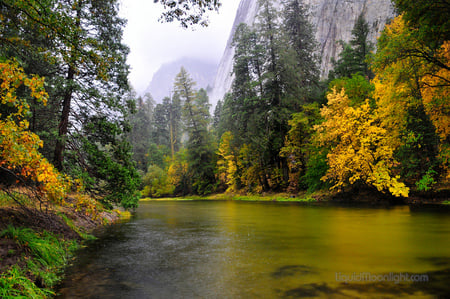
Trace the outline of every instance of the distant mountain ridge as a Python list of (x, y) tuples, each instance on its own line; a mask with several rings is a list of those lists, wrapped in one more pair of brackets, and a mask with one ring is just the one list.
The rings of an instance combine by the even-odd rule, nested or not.
[(170, 93), (173, 89), (173, 85), (175, 77), (180, 71), (181, 67), (184, 67), (196, 84), (195, 88), (198, 89), (203, 88), (207, 90), (212, 88), (217, 70), (217, 64), (212, 62), (205, 61), (200, 59), (184, 57), (175, 61), (163, 64), (153, 76), (145, 92), (151, 94), (156, 103), (161, 103), (163, 98), (170, 95)]

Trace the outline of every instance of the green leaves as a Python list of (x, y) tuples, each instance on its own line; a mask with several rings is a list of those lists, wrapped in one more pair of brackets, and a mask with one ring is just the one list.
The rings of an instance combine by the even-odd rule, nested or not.
[(221, 5), (220, 1), (216, 0), (181, 0), (177, 1), (163, 0), (154, 0), (155, 4), (159, 2), (164, 5), (164, 7), (167, 11), (162, 14), (160, 20), (168, 22), (171, 22), (175, 20), (179, 21), (182, 27), (186, 28), (198, 24), (202, 26), (208, 26), (208, 20), (204, 16), (206, 12), (214, 10), (218, 11)]

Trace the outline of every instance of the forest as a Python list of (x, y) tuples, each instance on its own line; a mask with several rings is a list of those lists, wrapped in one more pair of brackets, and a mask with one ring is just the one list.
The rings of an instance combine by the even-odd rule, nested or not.
[(237, 27), (233, 42), (235, 49), (233, 71), (234, 80), (231, 91), (216, 105), (212, 116), (205, 89), (198, 90), (186, 70), (182, 68), (174, 80), (173, 92), (156, 105), (150, 94), (137, 98), (137, 113), (131, 116), (130, 142), (133, 146), (133, 158), (142, 177), (142, 192), (145, 197), (184, 196), (190, 194), (205, 195), (218, 192), (234, 194), (259, 194), (269, 192), (290, 192), (327, 190), (350, 193), (364, 190), (382, 196), (406, 198), (412, 194), (423, 196), (447, 189), (450, 176), (449, 167), (450, 150), (449, 145), (450, 110), (449, 91), (449, 23), (445, 16), (449, 4), (420, 2), (395, 1), (398, 14), (385, 28), (375, 45), (368, 41), (369, 26), (362, 15), (355, 22), (350, 43), (341, 42), (342, 52), (333, 62), (334, 68), (326, 78), (319, 78), (319, 58), (312, 26), (308, 21), (307, 8), (299, 1), (286, 1), (279, 12), (270, 1), (260, 1), (261, 6), (255, 26), (242, 24)]
[[(450, 167), (450, 6), (448, 1), (394, 0), (398, 15), (388, 23), (375, 44), (368, 42), (369, 25), (362, 15), (356, 20), (349, 43), (341, 41), (342, 51), (333, 62), (333, 69), (325, 79), (319, 76), (320, 57), (312, 26), (308, 20), (308, 8), (299, 0), (283, 1), (282, 9), (276, 9), (269, 0), (262, 0), (255, 25), (239, 24), (232, 43), (235, 47), (232, 88), (215, 107), (210, 107), (207, 90), (198, 87), (184, 67), (174, 79), (173, 91), (163, 99), (153, 99), (151, 95), (138, 96), (128, 82), (129, 68), (126, 61), (129, 49), (121, 40), (126, 21), (119, 16), (120, 0), (0, 0), (0, 298), (20, 296), (42, 298), (56, 294), (51, 290), (60, 279), (61, 269), (67, 264), (80, 239), (90, 239), (88, 227), (108, 222), (107, 215), (137, 207), (140, 199), (215, 194), (245, 195), (284, 192), (290, 194), (321, 192), (332, 194), (357, 194), (362, 189), (380, 197), (404, 199), (413, 196), (426, 198), (449, 193)], [(205, 12), (220, 8), (220, 0), (182, 0), (178, 1), (154, 0), (166, 8), (161, 18), (167, 22), (178, 21), (182, 27), (206, 26)]]
[[(240, 24), (232, 41), (235, 48), (232, 89), (216, 106), (211, 117), (207, 91), (199, 89), (183, 67), (174, 80), (173, 92), (157, 104), (150, 94), (138, 97), (128, 83), (127, 46), (120, 42), (125, 21), (118, 16), (118, 2), (113, 0), (100, 2), (78, 1), (69, 4), (62, 1), (37, 1), (33, 4), (21, 1), (3, 1), (1, 9), (2, 24), (1, 33), (1, 168), (3, 185), (13, 187), (18, 184), (29, 187), (41, 197), (62, 202), (68, 193), (75, 190), (109, 206), (136, 207), (140, 197), (182, 196), (190, 194), (205, 195), (218, 192), (245, 193), (313, 191), (323, 189), (351, 192), (362, 188), (398, 197), (407, 197), (412, 192), (425, 193), (448, 187), (449, 171), (449, 54), (448, 22), (444, 16), (449, 7), (422, 1), (412, 4), (399, 0), (395, 2), (399, 15), (387, 25), (375, 46), (367, 40), (369, 27), (362, 14), (355, 22), (350, 43), (341, 42), (342, 52), (333, 62), (334, 68), (326, 79), (319, 77), (319, 58), (312, 26), (308, 21), (307, 8), (299, 1), (287, 1), (279, 12), (269, 1), (262, 1), (255, 26)], [(202, 19), (182, 14), (184, 27)], [(216, 3), (208, 2), (211, 10)], [(170, 20), (170, 9), (165, 16)]]
[[(450, 68), (448, 5), (444, 3), (394, 1), (399, 15), (385, 27), (375, 46), (367, 38), (369, 27), (362, 14), (355, 23), (350, 43), (341, 42), (342, 51), (333, 62), (334, 68), (326, 79), (319, 76), (320, 59), (306, 7), (299, 1), (286, 1), (279, 11), (268, 1), (262, 1), (255, 25), (239, 24), (232, 43), (235, 47), (232, 90), (216, 105), (212, 116), (206, 89), (199, 89), (183, 67), (174, 79), (173, 92), (157, 104), (150, 94), (138, 97), (127, 80), (129, 68), (125, 61), (129, 50), (121, 41), (125, 20), (118, 17), (118, 1), (10, 1), (1, 3), (1, 73), (0, 165), (3, 192), (18, 201), (17, 186), (22, 187), (38, 201), (64, 202), (69, 194), (75, 193), (77, 205), (90, 209), (98, 201), (107, 206), (136, 207), (141, 197), (204, 195), (215, 193), (248, 194), (329, 190), (348, 192), (365, 189), (391, 196), (406, 198), (412, 193), (424, 194), (447, 188), (450, 176), (449, 161), (449, 96)], [(190, 14), (188, 8), (183, 13), (162, 0), (168, 9), (164, 16), (169, 22), (177, 18), (185, 27), (203, 23), (202, 14), (221, 5), (215, 1), (199, 2), (200, 11)]]

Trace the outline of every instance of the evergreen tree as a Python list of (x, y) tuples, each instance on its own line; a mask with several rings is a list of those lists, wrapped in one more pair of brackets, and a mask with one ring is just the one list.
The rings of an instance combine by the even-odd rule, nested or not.
[[(282, 15), (275, 9), (270, 1), (259, 1), (260, 9), (255, 27), (251, 28), (244, 24), (239, 25), (236, 30), (233, 42), (235, 49), (233, 70), (234, 78), (232, 92), (225, 97), (219, 126), (221, 133), (228, 131), (232, 134), (234, 146), (242, 149), (245, 163), (237, 163), (237, 172), (242, 171), (244, 185), (258, 183), (262, 190), (285, 188), (289, 180), (289, 169), (287, 157), (279, 155), (289, 129), (288, 121), (292, 113), (299, 111), (301, 106), (312, 99), (314, 86), (318, 84), (318, 73), (317, 60), (313, 53), (315, 45), (311, 27), (308, 23), (305, 8), (297, 1), (286, 1)], [(249, 174), (247, 170), (239, 169), (241, 166), (252, 169), (257, 177)]]
[(212, 128), (216, 137), (216, 140), (219, 139), (223, 132), (222, 133), (219, 126), (220, 124), (220, 120), (222, 116), (223, 106), (223, 101), (219, 99), (215, 107), (214, 112), (212, 123)]
[(154, 115), (154, 130), (152, 139), (154, 143), (160, 145), (164, 145), (170, 148), (170, 109), (171, 101), (169, 97), (165, 97), (162, 103), (155, 106)]
[(192, 79), (184, 68), (185, 67), (181, 67), (180, 71), (177, 75), (174, 82), (174, 97), (180, 99), (182, 107), (182, 117), (184, 121), (184, 124), (188, 131), (197, 130), (199, 129), (199, 120), (196, 114), (195, 97), (196, 99), (196, 91), (194, 87), (196, 84)]
[(284, 38), (286, 46), (282, 56), (285, 71), (281, 73), (286, 84), (285, 93), (296, 101), (302, 103), (311, 102), (314, 98), (314, 90), (318, 88), (319, 76), (319, 58), (316, 53), (317, 44), (315, 40), (312, 26), (308, 20), (307, 9), (300, 0), (290, 0), (284, 2), (284, 6), (282, 12), (282, 30), (284, 34)]
[[(47, 88), (52, 97), (52, 108), (42, 109), (36, 107), (32, 111), (36, 113), (30, 117), (33, 124), (33, 130), (47, 132), (42, 135), (48, 141), (44, 151), (59, 170), (64, 170), (75, 177), (80, 176), (85, 179), (88, 189), (95, 190), (99, 188), (99, 184), (106, 179), (109, 184), (115, 175), (103, 176), (99, 166), (109, 168), (111, 165), (99, 164), (94, 159), (104, 155), (106, 161), (116, 155), (119, 159), (113, 158), (117, 171), (123, 167), (131, 174), (128, 178), (120, 176), (114, 179), (124, 179), (115, 185), (125, 184), (124, 193), (127, 189), (134, 195), (128, 200), (137, 202), (137, 193), (131, 191), (136, 185), (133, 180), (139, 181), (134, 175), (135, 170), (128, 158), (131, 154), (131, 149), (126, 143), (125, 135), (129, 129), (126, 119), (132, 104), (122, 99), (128, 88), (127, 80), (128, 70), (126, 59), (128, 48), (121, 43), (124, 20), (118, 17), (118, 0), (96, 1), (91, 0), (77, 1), (38, 0), (26, 1), (6, 0), (0, 3), (0, 8), (6, 19), (14, 22), (0, 28), (1, 56), (16, 57), (26, 66), (28, 71), (46, 76), (49, 84)], [(120, 201), (121, 194), (108, 199)], [(48, 150), (49, 145), (54, 145), (53, 151)]]
[(174, 86), (175, 94), (181, 98), (183, 104), (182, 111), (184, 123), (188, 134), (188, 138), (186, 146), (187, 154), (188, 172), (192, 186), (191, 191), (197, 194), (205, 194), (213, 191), (215, 181), (214, 168), (214, 152), (212, 138), (208, 130), (210, 119), (208, 98), (205, 90), (201, 88), (198, 92), (194, 90), (195, 83), (190, 77), (184, 68), (181, 68), (180, 73), (176, 76)]
[[(133, 148), (133, 159), (137, 164), (137, 168), (142, 171), (146, 171), (148, 167), (147, 162), (147, 152), (152, 142), (152, 138), (154, 134), (154, 130), (153, 126), (154, 122), (154, 101), (150, 94), (146, 93), (143, 97), (137, 97), (137, 109), (136, 113), (130, 116), (131, 131), (128, 135), (128, 138)], [(135, 96), (134, 91), (131, 95), (133, 99)]]
[(334, 66), (334, 70), (330, 73), (329, 78), (335, 78), (346, 77), (350, 78), (352, 74), (358, 73), (370, 79), (374, 77), (369, 67), (368, 56), (373, 49), (373, 45), (368, 40), (369, 27), (362, 13), (358, 17), (352, 30), (352, 38), (349, 44), (342, 41), (340, 42), (343, 48), (342, 52), (339, 55), (339, 59), (333, 62)]

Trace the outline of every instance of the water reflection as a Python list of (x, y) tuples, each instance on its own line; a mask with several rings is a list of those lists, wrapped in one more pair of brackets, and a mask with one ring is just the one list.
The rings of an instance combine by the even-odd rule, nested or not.
[[(387, 209), (381, 208), (306, 206), (305, 205), (231, 202), (156, 202), (142, 203), (131, 222), (114, 225), (105, 231), (101, 238), (82, 251), (60, 290), (61, 298), (193, 298), (202, 297), (238, 298), (259, 297), (263, 298), (284, 297), (380, 297), (437, 296), (450, 297), (450, 288), (447, 284), (450, 279), (450, 213), (440, 213), (413, 211), (404, 206)], [(426, 274), (431, 279), (427, 282), (360, 281), (346, 282), (336, 280), (336, 273), (350, 274), (368, 272), (374, 275), (385, 275), (391, 273)]]

